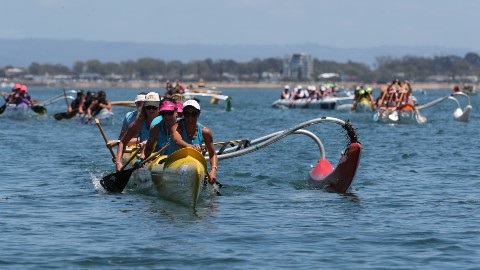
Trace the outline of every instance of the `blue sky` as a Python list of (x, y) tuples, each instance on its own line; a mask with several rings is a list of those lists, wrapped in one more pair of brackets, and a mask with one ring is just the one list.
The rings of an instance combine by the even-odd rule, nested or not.
[(477, 22), (480, 10), (480, 0), (404, 0), (400, 1), (386, 0), (175, 0), (14, 0), (4, 0), (1, 5), (0, 38), (7, 39), (39, 38), (60, 39), (78, 39), (92, 41), (123, 41), (145, 43), (189, 44), (194, 43), (220, 45), (243, 44), (255, 45), (312, 43), (347, 48), (362, 48), (386, 45), (419, 46), (437, 46), (467, 48), (477, 51), (480, 47), (480, 36)]

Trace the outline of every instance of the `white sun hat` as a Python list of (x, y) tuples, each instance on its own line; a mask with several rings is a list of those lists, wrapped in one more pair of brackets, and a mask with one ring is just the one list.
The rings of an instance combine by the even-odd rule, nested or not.
[(199, 103), (195, 100), (188, 100), (183, 103), (183, 111), (187, 106), (191, 106), (200, 111), (201, 110), (200, 107)]
[(146, 97), (146, 95), (142, 94), (140, 94), (136, 96), (134, 101), (135, 103), (138, 102), (144, 102)]
[(144, 106), (154, 106), (158, 107), (160, 102), (160, 98), (158, 93), (154, 92), (149, 92), (145, 97), (145, 101)]

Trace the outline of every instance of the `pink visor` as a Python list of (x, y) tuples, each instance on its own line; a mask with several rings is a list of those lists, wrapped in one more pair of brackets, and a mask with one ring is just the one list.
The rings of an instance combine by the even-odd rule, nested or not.
[(177, 103), (176, 104), (176, 109), (178, 113), (182, 113), (183, 111), (183, 104), (179, 102)]
[(160, 108), (159, 111), (174, 111), (176, 107), (175, 104), (169, 101), (166, 101), (162, 103)]

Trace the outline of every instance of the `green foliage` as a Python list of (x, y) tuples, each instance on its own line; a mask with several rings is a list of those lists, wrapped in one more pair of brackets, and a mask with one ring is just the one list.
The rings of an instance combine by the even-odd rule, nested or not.
[[(263, 74), (282, 74), (283, 62), (282, 58), (270, 58), (262, 59), (256, 58), (248, 62), (237, 62), (233, 60), (225, 59), (213, 60), (209, 58), (185, 63), (178, 61), (165, 62), (164, 60), (145, 57), (135, 61), (130, 60), (119, 63), (108, 62), (104, 64), (98, 60), (77, 61), (71, 68), (58, 64), (41, 64), (34, 62), (29, 66), (26, 72), (33, 75), (67, 75), (78, 76), (83, 73), (97, 74), (101, 76), (118, 75), (125, 79), (140, 79), (144, 80), (159, 79), (171, 79), (178, 78), (184, 81), (196, 81), (200, 79), (211, 81), (224, 81), (233, 80), (259, 82), (265, 79)], [(341, 75), (341, 79), (345, 81), (380, 82), (390, 81), (392, 77), (414, 81), (428, 81), (435, 77), (449, 78), (453, 81), (464, 76), (480, 76), (480, 55), (471, 52), (466, 54), (464, 58), (456, 56), (436, 56), (431, 58), (416, 56), (405, 56), (401, 59), (384, 56), (377, 57), (376, 62), (372, 67), (365, 64), (351, 61), (344, 63), (315, 59), (313, 63), (314, 68), (312, 81), (318, 81), (319, 75), (323, 73), (336, 73)], [(9, 65), (0, 71), (0, 75), (4, 74)], [(292, 78), (283, 78), (284, 81)]]

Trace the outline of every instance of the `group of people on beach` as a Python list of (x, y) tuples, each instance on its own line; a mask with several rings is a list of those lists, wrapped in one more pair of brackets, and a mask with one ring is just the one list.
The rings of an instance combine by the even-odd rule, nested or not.
[(195, 149), (200, 152), (208, 152), (210, 163), (210, 170), (207, 177), (210, 183), (215, 182), (218, 165), (218, 158), (214, 147), (213, 138), (213, 132), (207, 127), (198, 122), (201, 111), (200, 104), (195, 100), (185, 100), (181, 93), (168, 93), (167, 87), (167, 94), (162, 97), (156, 92), (139, 92), (135, 98), (135, 103), (136, 109), (127, 113), (124, 117), (118, 140), (113, 140), (108, 142), (107, 146), (112, 147), (117, 146), (117, 152), (115, 162), (116, 170), (120, 171), (124, 165), (122, 161), (122, 157), (125, 152), (127, 146), (137, 145), (141, 149), (140, 158), (136, 161), (135, 166), (139, 166), (144, 159), (149, 157), (153, 152), (164, 151), (163, 154), (169, 155), (181, 148), (190, 147)]
[(298, 85), (291, 90), (289, 85), (285, 85), (280, 97), (280, 99), (288, 100), (292, 100), (292, 101), (301, 99), (314, 100), (318, 100), (328, 96), (336, 96), (336, 85), (332, 83), (326, 83), (319, 86), (318, 88), (314, 85), (309, 85), (305, 87), (301, 85)]

